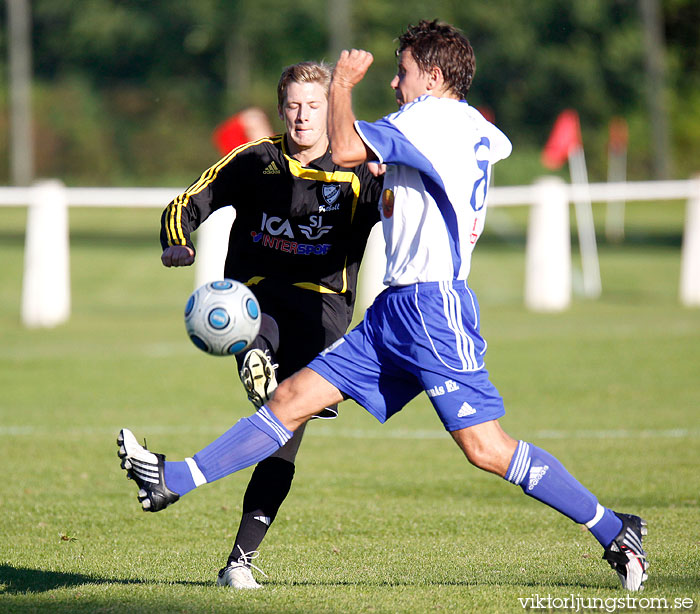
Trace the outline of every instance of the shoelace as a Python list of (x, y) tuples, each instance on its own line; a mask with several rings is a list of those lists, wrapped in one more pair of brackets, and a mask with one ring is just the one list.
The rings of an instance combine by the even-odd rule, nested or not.
[(644, 571), (646, 570), (645, 560), (645, 556), (629, 551), (626, 554), (630, 563), (635, 558), (637, 562)]
[(645, 558), (645, 554), (642, 550), (641, 552), (635, 547), (633, 547), (625, 543), (620, 549), (621, 552), (626, 554), (629, 556), (636, 558)]
[(269, 350), (264, 350), (264, 353), (268, 360), (273, 370), (275, 371), (279, 368), (279, 364), (273, 363), (271, 355)]
[(238, 563), (250, 568), (252, 568), (261, 573), (264, 577), (268, 577), (266, 573), (261, 569), (252, 563), (251, 561), (259, 556), (259, 551), (252, 551), (245, 554), (239, 544), (238, 548), (241, 553), (238, 559)]

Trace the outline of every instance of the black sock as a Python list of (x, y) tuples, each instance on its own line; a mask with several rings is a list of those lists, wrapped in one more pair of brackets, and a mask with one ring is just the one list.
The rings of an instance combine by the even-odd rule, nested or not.
[(259, 349), (263, 351), (268, 351), (273, 362), (276, 362), (275, 355), (279, 347), (279, 328), (276, 320), (264, 312), (261, 317), (261, 326), (258, 334), (246, 350), (236, 355), (236, 359), (239, 371), (242, 368), (243, 362), (249, 350), (254, 349)]
[(277, 350), (279, 346), (279, 328), (276, 320), (264, 312), (261, 317), (261, 326), (258, 335), (249, 348), (257, 347), (258, 349), (267, 350), (274, 354)]
[(274, 520), (281, 505), (289, 492), (295, 471), (294, 463), (277, 457), (270, 457), (258, 463), (252, 475), (243, 499), (243, 513), (233, 549), (229, 557), (227, 564), (238, 560), (242, 552), (247, 553), (257, 550), (264, 538), (269, 527)]

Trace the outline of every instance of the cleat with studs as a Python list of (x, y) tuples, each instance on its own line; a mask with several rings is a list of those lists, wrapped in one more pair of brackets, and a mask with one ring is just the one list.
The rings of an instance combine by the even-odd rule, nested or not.
[(165, 460), (165, 455), (153, 453), (138, 443), (132, 432), (128, 429), (122, 429), (117, 439), (118, 451), (118, 456), (121, 460), (121, 468), (126, 471), (126, 477), (135, 481), (139, 489), (137, 497), (144, 511), (157, 512), (174, 503), (179, 499), (179, 495), (171, 490), (166, 486), (163, 473)]
[(259, 409), (267, 402), (277, 386), (276, 372), (278, 365), (273, 363), (269, 352), (255, 348), (248, 351), (244, 358), (240, 372), (240, 377), (249, 399), (254, 406)]
[(647, 523), (640, 517), (628, 514), (615, 513), (623, 524), (621, 531), (604, 552), (603, 559), (607, 560), (611, 567), (617, 574), (623, 587), (630, 591), (641, 591), (644, 587), (644, 583), (648, 577), (647, 570), (649, 566), (642, 544), (643, 537), (647, 535)]

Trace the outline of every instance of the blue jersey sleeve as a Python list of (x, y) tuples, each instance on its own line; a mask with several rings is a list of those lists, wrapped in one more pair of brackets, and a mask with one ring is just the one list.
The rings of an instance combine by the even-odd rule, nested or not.
[(429, 160), (418, 150), (394, 124), (385, 117), (375, 122), (357, 121), (355, 125), (359, 135), (371, 150), (375, 152), (380, 162), (392, 165), (403, 165), (411, 167), (419, 171), (428, 173), (432, 171), (433, 167)]

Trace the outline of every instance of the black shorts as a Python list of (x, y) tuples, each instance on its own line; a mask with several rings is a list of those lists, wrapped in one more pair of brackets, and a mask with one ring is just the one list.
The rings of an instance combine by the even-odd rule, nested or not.
[(278, 381), (285, 379), (305, 366), (323, 350), (346, 333), (352, 318), (352, 306), (348, 305), (346, 297), (335, 294), (325, 294), (292, 286), (264, 281), (250, 288), (258, 299), (262, 312), (272, 317), (279, 327), (280, 341), (275, 357), (278, 364), (277, 377)]

